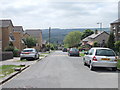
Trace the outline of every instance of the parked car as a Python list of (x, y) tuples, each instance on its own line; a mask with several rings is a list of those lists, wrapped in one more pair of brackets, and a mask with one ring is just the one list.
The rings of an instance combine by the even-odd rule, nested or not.
[(116, 71), (117, 67), (117, 58), (115, 53), (112, 49), (106, 48), (92, 48), (87, 52), (84, 53), (86, 54), (83, 59), (84, 65), (89, 65), (90, 66), (90, 70), (94, 70), (95, 68), (93, 67), (108, 67), (112, 68), (112, 70)]
[(63, 50), (63, 52), (67, 52), (67, 48), (63, 48), (62, 52)]
[(21, 61), (23, 59), (39, 59), (39, 54), (37, 50), (33, 48), (28, 48), (24, 49), (21, 53), (20, 56)]
[(79, 50), (75, 48), (71, 48), (68, 53), (69, 56), (79, 56)]

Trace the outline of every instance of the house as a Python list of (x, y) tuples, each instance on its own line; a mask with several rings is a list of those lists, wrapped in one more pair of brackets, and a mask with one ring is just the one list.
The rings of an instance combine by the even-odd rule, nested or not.
[(13, 33), (14, 31), (13, 32), (14, 27), (12, 21), (10, 20), (0, 20), (0, 34), (1, 32), (0, 37), (0, 41), (2, 46), (0, 47), (2, 47), (2, 51), (4, 51), (7, 46), (9, 46), (10, 42), (12, 44), (15, 40)]
[(20, 51), (24, 49), (25, 48), (25, 44), (23, 40), (24, 31), (22, 26), (14, 26), (14, 31), (13, 35), (14, 33), (15, 42), (13, 43), (15, 47), (16, 48), (20, 50)]
[(93, 46), (94, 42), (97, 41), (97, 42), (100, 46), (104, 46), (105, 43), (107, 43), (109, 36), (109, 34), (107, 32), (103, 31), (101, 31), (95, 30), (94, 34), (91, 35), (87, 37), (82, 40), (82, 45), (89, 45)]
[(115, 36), (115, 41), (116, 41), (120, 40), (120, 17), (119, 19), (115, 21), (112, 23), (111, 24), (111, 32), (113, 32)]
[(37, 39), (37, 43), (35, 48), (39, 50), (41, 50), (42, 44), (42, 30), (38, 29), (27, 29), (25, 32), (31, 36)]
[(30, 36), (29, 34), (25, 32), (23, 36), (23, 39), (25, 39)]

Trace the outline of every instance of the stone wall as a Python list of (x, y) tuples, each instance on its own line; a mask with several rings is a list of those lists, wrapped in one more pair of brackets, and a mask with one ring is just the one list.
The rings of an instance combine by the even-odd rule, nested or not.
[(13, 52), (2, 52), (2, 55), (1, 54), (0, 56), (2, 56), (2, 62), (3, 61), (9, 59), (13, 59)]

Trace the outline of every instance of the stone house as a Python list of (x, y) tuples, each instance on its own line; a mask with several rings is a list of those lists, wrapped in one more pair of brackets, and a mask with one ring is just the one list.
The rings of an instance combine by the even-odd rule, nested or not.
[(111, 32), (113, 32), (115, 36), (115, 41), (116, 41), (120, 40), (120, 17), (119, 19), (115, 21), (112, 23), (111, 24)]
[(15, 47), (16, 48), (20, 50), (20, 51), (24, 49), (25, 48), (25, 44), (23, 40), (24, 31), (22, 26), (14, 26), (14, 34), (15, 42), (13, 43)]
[[(110, 35), (106, 32), (104, 31), (101, 31), (95, 30), (95, 33), (87, 37), (82, 40), (82, 45), (89, 45), (93, 46), (94, 42), (97, 41), (99, 45), (99, 46), (104, 46), (106, 44), (104, 43), (107, 43), (109, 36)], [(103, 44), (104, 44), (104, 45), (103, 45)]]
[(4, 50), (8, 45), (9, 47), (9, 44), (14, 42), (15, 40), (15, 39), (13, 35), (14, 30), (13, 32), (14, 27), (13, 24), (11, 20), (0, 20), (0, 34), (1, 32), (0, 36), (0, 40), (2, 49), (3, 52)]
[(38, 50), (41, 50), (42, 46), (42, 30), (38, 29), (29, 29), (25, 30), (26, 33), (33, 37), (37, 39), (37, 43), (35, 48)]

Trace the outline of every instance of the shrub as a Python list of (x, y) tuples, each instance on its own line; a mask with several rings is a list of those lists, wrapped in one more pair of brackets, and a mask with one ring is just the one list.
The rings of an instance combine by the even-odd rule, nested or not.
[(96, 40), (93, 44), (94, 47), (98, 47), (99, 46), (97, 41)]
[(13, 53), (14, 58), (15, 57), (19, 56), (19, 50), (14, 48), (13, 46), (9, 46), (5, 48), (5, 51), (12, 51)]
[(119, 55), (120, 53), (120, 41), (116, 41), (115, 44), (115, 50)]
[(13, 53), (14, 57), (18, 57), (20, 54), (19, 50), (18, 49), (14, 49)]
[(13, 46), (9, 46), (5, 48), (5, 51), (12, 51), (13, 52), (14, 51), (14, 47)]

